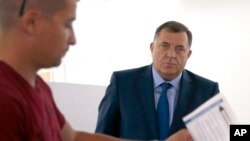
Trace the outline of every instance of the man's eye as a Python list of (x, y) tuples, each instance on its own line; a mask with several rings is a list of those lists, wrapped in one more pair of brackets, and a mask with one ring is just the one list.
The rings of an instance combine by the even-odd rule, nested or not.
[(162, 44), (161, 43), (160, 47), (166, 48), (170, 46), (167, 44)]
[(177, 47), (177, 50), (181, 52), (181, 51), (185, 51), (185, 48), (183, 47)]

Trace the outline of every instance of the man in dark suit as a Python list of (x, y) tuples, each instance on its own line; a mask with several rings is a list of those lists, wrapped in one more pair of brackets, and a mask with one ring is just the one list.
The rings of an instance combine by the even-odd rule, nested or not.
[[(145, 66), (138, 68), (127, 70), (114, 72), (112, 75), (110, 85), (106, 88), (106, 93), (100, 104), (96, 132), (107, 134), (117, 137), (128, 139), (147, 140), (159, 139), (162, 140), (182, 129), (185, 128), (182, 118), (189, 113), (213, 96), (219, 92), (219, 88), (218, 83), (197, 75), (184, 68), (188, 59), (191, 55), (192, 34), (186, 26), (181, 23), (174, 21), (169, 21), (158, 27), (155, 33), (154, 40), (150, 46), (153, 61), (152, 65)], [(158, 106), (162, 92), (164, 94), (168, 102), (167, 113), (167, 121), (161, 121), (162, 115), (159, 114)], [(163, 92), (163, 83), (169, 83), (170, 87), (166, 92)], [(169, 124), (166, 131), (166, 127), (162, 132), (161, 126), (164, 122)], [(167, 132), (167, 135), (162, 137), (163, 132)]]

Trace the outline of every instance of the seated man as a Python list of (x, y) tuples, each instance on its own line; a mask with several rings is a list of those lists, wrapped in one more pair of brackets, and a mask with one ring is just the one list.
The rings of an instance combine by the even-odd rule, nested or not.
[(112, 75), (110, 83), (106, 90), (106, 94), (100, 104), (99, 109), (99, 114), (96, 129), (96, 133), (102, 133), (113, 136), (126, 139), (147, 140), (158, 139), (163, 140), (185, 127), (182, 118), (220, 91), (217, 83), (203, 77), (199, 76), (188, 70), (184, 69), (187, 61), (191, 55), (192, 51), (191, 52), (192, 35), (189, 29), (181, 23), (174, 21), (169, 21), (159, 26), (156, 30), (153, 41), (150, 46), (153, 63), (149, 65), (133, 69), (114, 72)]

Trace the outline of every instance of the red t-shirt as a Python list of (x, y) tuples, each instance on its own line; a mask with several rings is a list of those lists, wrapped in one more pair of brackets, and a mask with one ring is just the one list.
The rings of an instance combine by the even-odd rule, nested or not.
[(60, 132), (65, 123), (65, 119), (56, 106), (54, 100), (53, 100), (51, 91), (47, 84), (38, 76), (36, 80), (36, 87), (32, 88), (22, 77), (4, 62), (0, 61), (0, 141), (61, 141)]

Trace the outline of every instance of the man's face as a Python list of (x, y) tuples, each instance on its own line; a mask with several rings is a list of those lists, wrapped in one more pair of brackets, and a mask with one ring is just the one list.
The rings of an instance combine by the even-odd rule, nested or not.
[(178, 76), (181, 73), (185, 66), (187, 61), (191, 54), (191, 51), (188, 42), (188, 38), (186, 32), (179, 32), (177, 33), (168, 31), (164, 29), (160, 31), (159, 35), (150, 46), (151, 52), (153, 59), (153, 65), (159, 74), (166, 80), (171, 80)]
[(40, 30), (39, 35), (37, 39), (39, 45), (37, 45), (36, 54), (35, 58), (37, 59), (36, 63), (40, 62), (39, 67), (51, 67), (60, 65), (62, 57), (65, 55), (68, 50), (70, 45), (72, 45), (76, 43), (75, 34), (74, 36), (73, 21), (75, 20), (76, 12), (76, 1), (74, 0), (66, 0), (67, 2), (65, 8), (55, 13), (52, 17), (46, 18), (46, 15), (45, 17)]

